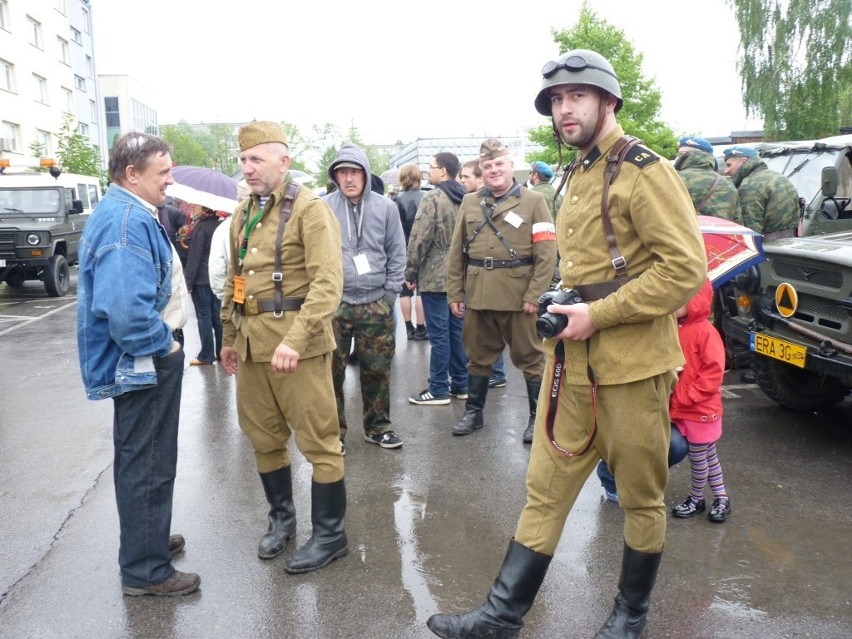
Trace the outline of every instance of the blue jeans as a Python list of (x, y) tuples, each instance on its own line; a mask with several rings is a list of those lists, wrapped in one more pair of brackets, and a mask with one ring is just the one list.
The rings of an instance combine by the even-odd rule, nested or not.
[[(669, 451), (668, 456), (668, 466), (672, 467), (684, 459), (688, 452), (688, 442), (674, 425), (672, 425)], [(605, 461), (601, 460), (597, 467), (597, 474), (601, 482), (602, 487), (608, 492), (613, 493), (617, 493), (615, 478), (611, 473)]]
[(114, 481), (120, 528), (119, 562), (123, 586), (143, 587), (163, 582), (174, 574), (168, 547), (172, 511), (173, 489), (176, 474), (178, 427), (185, 354), (182, 349), (163, 358), (153, 357), (158, 380), (155, 386), (114, 397)]
[(504, 356), (502, 352), (499, 357), (492, 367), (492, 371), (491, 376), (502, 379), (506, 379), (505, 369), (504, 364)]
[(218, 355), (222, 346), (222, 324), (220, 315), (221, 309), (221, 302), (213, 293), (209, 284), (195, 284), (191, 294), (195, 310), (201, 345), (201, 350), (198, 355), (199, 360), (205, 362), (212, 362)]
[(430, 358), (429, 390), (435, 397), (446, 397), (450, 390), (468, 390), (467, 358), (462, 341), (463, 320), (455, 316), (449, 309), (446, 293), (430, 292), (420, 292), (431, 347)]

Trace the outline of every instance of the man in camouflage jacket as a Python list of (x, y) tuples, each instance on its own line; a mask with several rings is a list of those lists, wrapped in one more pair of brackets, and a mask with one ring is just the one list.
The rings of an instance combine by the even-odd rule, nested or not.
[(692, 135), (679, 139), (679, 155), (675, 163), (675, 167), (687, 188), (696, 210), (697, 214), (720, 217), (743, 225), (738, 193), (734, 184), (718, 172), (712, 146), (707, 140)]
[(798, 194), (794, 185), (784, 176), (769, 169), (753, 148), (736, 146), (725, 150), (726, 165), (725, 174), (731, 177), (738, 190), (744, 225), (763, 234), (765, 242), (784, 237), (795, 237), (800, 214)]

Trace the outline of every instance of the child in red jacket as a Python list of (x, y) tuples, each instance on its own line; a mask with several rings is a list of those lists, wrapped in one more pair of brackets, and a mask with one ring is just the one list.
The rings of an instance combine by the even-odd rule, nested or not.
[(715, 498), (707, 518), (712, 522), (723, 523), (731, 512), (731, 502), (725, 489), (721, 467), (715, 446), (722, 433), (722, 405), (721, 388), (724, 374), (725, 358), (724, 344), (717, 330), (709, 321), (713, 295), (712, 285), (708, 279), (694, 298), (676, 312), (679, 324), (679, 339), (686, 363), (674, 388), (670, 402), (671, 420), (688, 442), (691, 471), (691, 487), (689, 496), (671, 511), (674, 517), (689, 518), (706, 510), (704, 494), (708, 482)]

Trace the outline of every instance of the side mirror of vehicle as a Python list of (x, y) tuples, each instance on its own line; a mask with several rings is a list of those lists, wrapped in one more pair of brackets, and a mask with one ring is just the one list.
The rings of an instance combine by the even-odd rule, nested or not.
[(84, 209), (82, 201), (78, 199), (73, 199), (71, 207), (69, 213), (82, 214)]
[(827, 166), (822, 168), (821, 177), (821, 188), (824, 199), (831, 198), (837, 194), (838, 182), (838, 175), (836, 167), (831, 166)]

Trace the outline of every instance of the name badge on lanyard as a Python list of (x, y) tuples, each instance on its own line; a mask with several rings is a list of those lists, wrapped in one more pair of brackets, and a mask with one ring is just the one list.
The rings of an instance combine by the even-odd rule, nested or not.
[(354, 262), (356, 269), (357, 275), (363, 275), (371, 272), (369, 261), (367, 257), (364, 253), (360, 253), (354, 256)]

